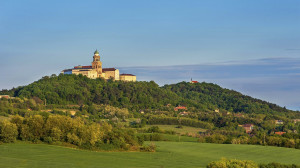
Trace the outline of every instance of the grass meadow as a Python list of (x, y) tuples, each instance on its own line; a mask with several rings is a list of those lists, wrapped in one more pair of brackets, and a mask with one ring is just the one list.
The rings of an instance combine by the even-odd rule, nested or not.
[(157, 168), (180, 167), (187, 167), (191, 168), (196, 167), (205, 167), (209, 162), (221, 159), (223, 157), (234, 159), (252, 160), (258, 163), (262, 163), (277, 162), (289, 164), (300, 164), (300, 150), (288, 148), (273, 147), (265, 146), (244, 145), (222, 144), (214, 144), (191, 142), (170, 142), (154, 142), (157, 147), (157, 151), (153, 153), (143, 152), (99, 152), (73, 149), (64, 147), (44, 144), (30, 144), (22, 143), (4, 144), (0, 145), (0, 167), (12, 168), (19, 167), (37, 168), (44, 167), (44, 168), (51, 167), (60, 168), (71, 167), (76, 168), (91, 167), (115, 168), (126, 167), (130, 168), (141, 167)]

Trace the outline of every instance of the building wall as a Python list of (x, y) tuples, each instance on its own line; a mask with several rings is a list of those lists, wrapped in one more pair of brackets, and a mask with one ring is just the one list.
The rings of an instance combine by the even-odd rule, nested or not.
[(105, 79), (115, 78), (115, 71), (105, 71)]
[(136, 79), (136, 76), (120, 75), (120, 80), (123, 81), (134, 81), (135, 83)]
[(116, 69), (115, 74), (115, 80), (120, 80), (119, 71), (120, 70)]
[(65, 71), (64, 74), (73, 74), (78, 75), (80, 74), (84, 76), (87, 76), (88, 78), (95, 79), (99, 76), (98, 75), (97, 71), (93, 69), (87, 70), (76, 69), (72, 69), (72, 71)]
[(113, 79), (118, 80), (119, 80), (119, 70), (117, 69), (113, 71), (105, 71), (105, 79), (115, 78)]
[(88, 76), (86, 76), (92, 79), (96, 79), (98, 76), (98, 75), (97, 71), (93, 70), (92, 71), (88, 71)]

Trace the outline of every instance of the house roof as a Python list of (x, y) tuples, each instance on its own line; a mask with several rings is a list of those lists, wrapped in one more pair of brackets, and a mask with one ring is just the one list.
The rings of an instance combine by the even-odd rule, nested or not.
[(275, 132), (275, 134), (280, 135), (287, 133), (285, 132)]
[(253, 124), (244, 124), (243, 127), (248, 127), (255, 126)]
[(120, 74), (120, 76), (134, 76), (136, 75), (128, 74)]
[(102, 70), (103, 72), (110, 71), (115, 71), (117, 69), (113, 68), (103, 68)]
[(174, 108), (178, 109), (186, 109), (186, 107), (182, 106), (179, 106)]
[(75, 66), (74, 69), (92, 69), (92, 66)]

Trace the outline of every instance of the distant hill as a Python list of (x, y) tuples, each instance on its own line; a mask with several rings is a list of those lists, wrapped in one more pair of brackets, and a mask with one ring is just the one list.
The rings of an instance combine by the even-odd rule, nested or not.
[(223, 109), (227, 111), (236, 113), (240, 112), (251, 113), (275, 113), (288, 112), (292, 112), (292, 111), (278, 105), (244, 95), (238, 92), (233, 90), (225, 89), (215, 84), (202, 82), (203, 83), (193, 83), (181, 82), (181, 83), (169, 85), (165, 85), (163, 88), (167, 90), (175, 93), (182, 98), (198, 103), (194, 105), (198, 108), (203, 108), (212, 109), (214, 108)]
[[(93, 103), (98, 104), (108, 104), (113, 106), (127, 108), (131, 110), (136, 111), (143, 109), (162, 110), (169, 110), (178, 105), (183, 105), (194, 111), (213, 111), (217, 109), (236, 113), (241, 112), (249, 113), (278, 114), (284, 114), (292, 111), (274, 104), (247, 96), (235, 91), (223, 88), (215, 84), (207, 83), (201, 83), (193, 84), (185, 82), (160, 87), (154, 82), (127, 82), (98, 79), (90, 79), (81, 75), (53, 75), (50, 77), (45, 77), (31, 84), (9, 90), (2, 90), (0, 94), (8, 94), (12, 96), (23, 98), (38, 97), (42, 100), (46, 100), (48, 104), (89, 104)], [(171, 107), (167, 108), (166, 104), (171, 104)]]

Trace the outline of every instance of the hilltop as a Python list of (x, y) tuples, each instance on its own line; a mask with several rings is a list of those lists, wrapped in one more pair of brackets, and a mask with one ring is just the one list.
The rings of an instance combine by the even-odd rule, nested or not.
[(28, 85), (8, 90), (3, 90), (0, 94), (8, 94), (15, 97), (28, 98), (37, 97), (48, 104), (56, 104), (60, 105), (75, 104), (104, 104), (122, 108), (127, 108), (132, 111), (147, 110), (158, 110), (169, 111), (179, 105), (188, 107), (190, 111), (198, 112), (196, 111), (212, 112), (217, 109), (224, 112), (256, 114), (277, 114), (281, 115), (290, 114), (294, 114), (294, 111), (279, 106), (275, 104), (271, 103), (244, 95), (236, 91), (223, 88), (215, 84), (202, 82), (202, 83), (193, 83), (182, 82), (175, 84), (159, 87), (154, 81), (146, 82), (129, 82), (108, 80), (104, 80), (100, 78), (94, 79), (90, 79), (81, 75), (53, 75), (49, 77), (47, 76), (39, 80)]

